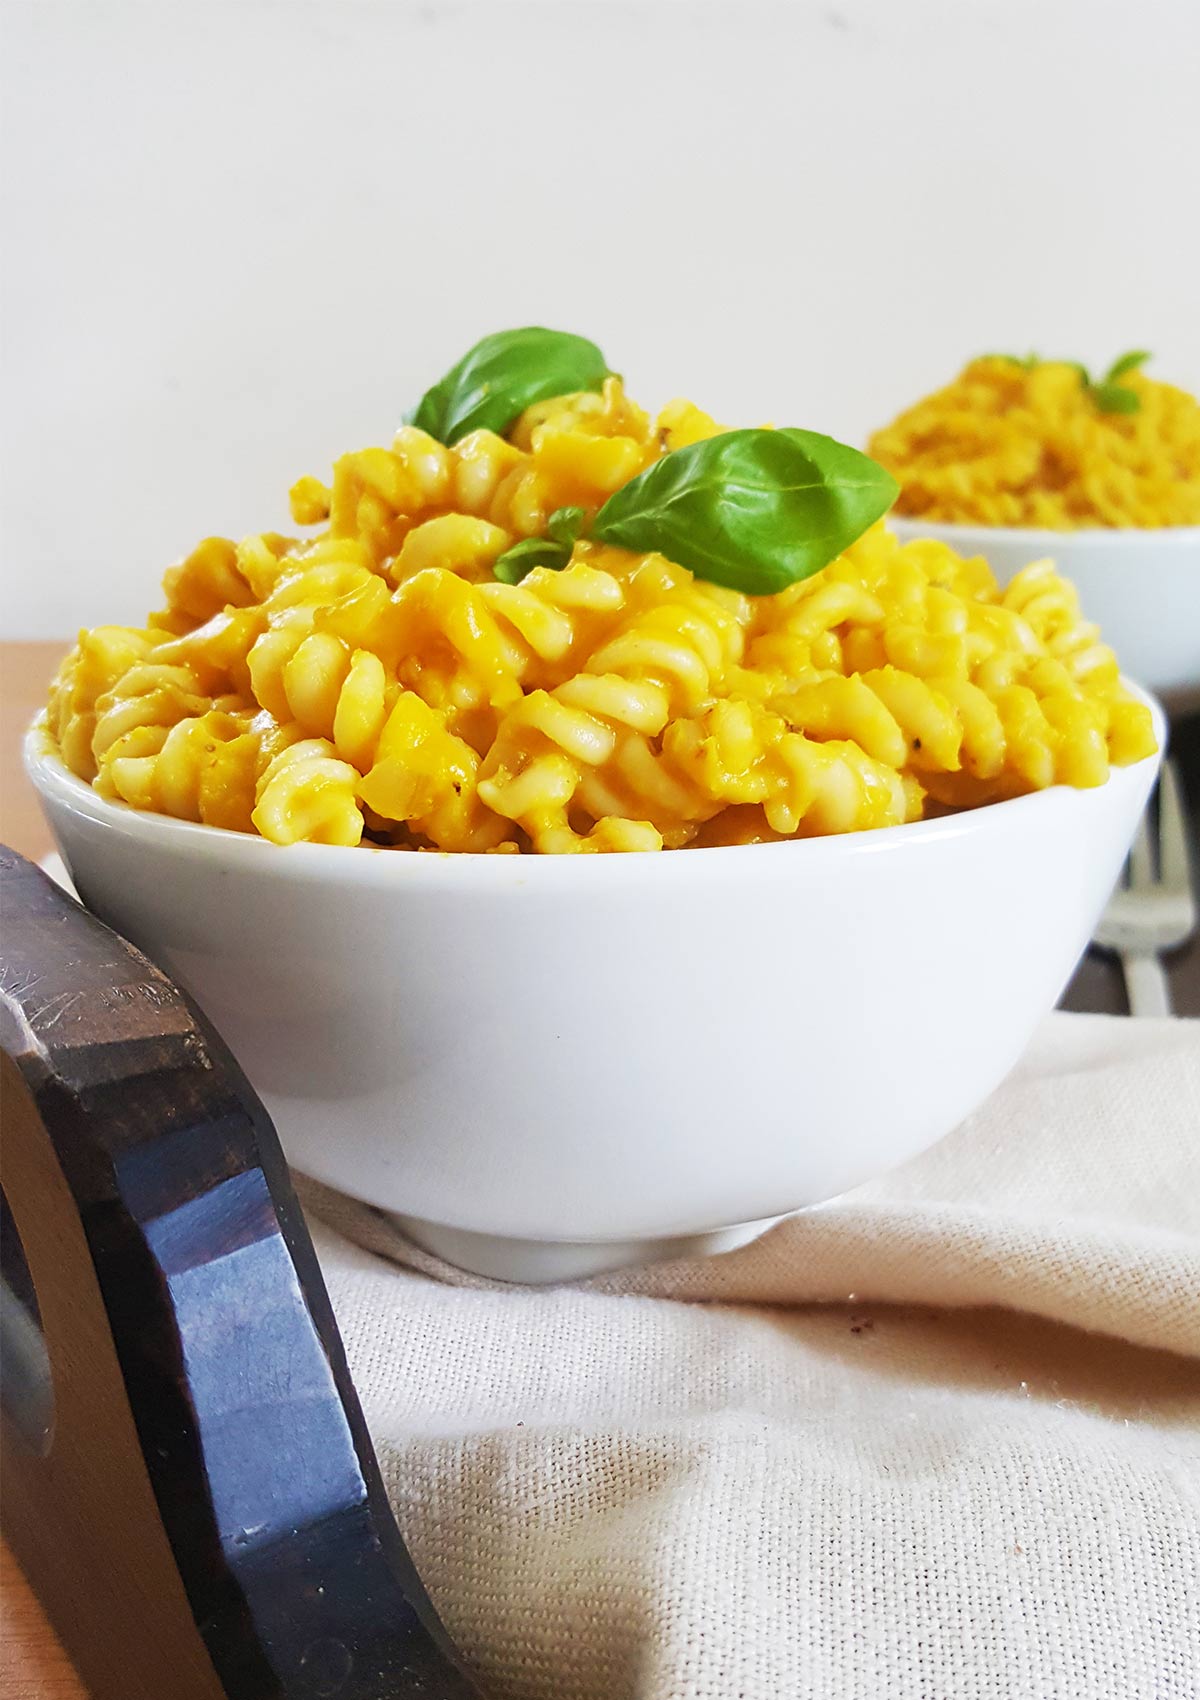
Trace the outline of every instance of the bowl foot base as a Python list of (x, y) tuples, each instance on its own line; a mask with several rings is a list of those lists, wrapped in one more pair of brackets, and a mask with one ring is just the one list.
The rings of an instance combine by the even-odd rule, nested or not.
[(500, 1281), (527, 1284), (550, 1284), (575, 1281), (625, 1268), (662, 1261), (705, 1257), (736, 1250), (758, 1238), (783, 1218), (771, 1217), (696, 1234), (659, 1238), (639, 1238), (616, 1241), (557, 1241), (524, 1239), (465, 1230), (397, 1214), (392, 1218), (412, 1242), (465, 1272)]

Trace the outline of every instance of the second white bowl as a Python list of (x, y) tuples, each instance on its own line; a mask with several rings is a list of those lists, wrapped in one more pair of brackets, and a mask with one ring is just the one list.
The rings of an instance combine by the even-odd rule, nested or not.
[(1099, 625), (1104, 639), (1114, 648), (1123, 671), (1162, 698), (1174, 713), (1200, 706), (1200, 526), (1152, 530), (1104, 529), (1071, 531), (949, 524), (893, 517), (887, 522), (903, 541), (926, 537), (941, 540), (964, 556), (983, 555), (1004, 585), (1027, 563), (1050, 555), (1078, 590), (1085, 616)]

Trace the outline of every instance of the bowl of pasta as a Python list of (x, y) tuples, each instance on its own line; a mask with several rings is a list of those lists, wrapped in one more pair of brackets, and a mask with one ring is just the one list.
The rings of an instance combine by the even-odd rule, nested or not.
[(583, 340), (532, 329), (487, 340), (434, 388), (388, 446), (358, 451), (292, 489), (293, 521), (314, 535), (208, 539), (165, 574), (164, 605), (142, 625), (82, 632), (27, 743), (27, 765), (79, 895), (191, 991), (244, 1066), (297, 1169), (395, 1216), (414, 1240), (461, 1266), (496, 1278), (552, 1281), (662, 1257), (723, 1251), (907, 1158), (950, 1130), (1000, 1082), (1067, 981), (1117, 874), (1156, 771), (1163, 719), (1083, 619), (1073, 587), (1042, 561), (1000, 586), (986, 564), (934, 539), (903, 542), (881, 521), (896, 488), (875, 462), (814, 432), (724, 430), (688, 402), (647, 417)]
[(1089, 620), (1117, 647), (1126, 670), (1179, 713), (1200, 706), (1200, 403), (1185, 391), (1149, 378), (1142, 370), (1146, 354), (1124, 355), (1097, 381), (1079, 363), (993, 355), (972, 361), (954, 382), (915, 404), (871, 438), (871, 451), (897, 478), (901, 489), (892, 522), (902, 539), (937, 538), (960, 553), (983, 555), (1003, 586), (1036, 558), (1051, 559), (1077, 590)]

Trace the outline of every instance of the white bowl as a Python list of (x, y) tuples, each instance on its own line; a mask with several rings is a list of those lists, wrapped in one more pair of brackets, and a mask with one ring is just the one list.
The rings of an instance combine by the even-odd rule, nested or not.
[(892, 516), (888, 523), (903, 542), (927, 536), (945, 542), (963, 556), (983, 555), (1004, 585), (1027, 563), (1050, 555), (1078, 590), (1085, 617), (1099, 625), (1104, 639), (1112, 646), (1124, 671), (1161, 697), (1171, 710), (1182, 713), (1200, 705), (1200, 527), (1063, 531), (938, 523)]
[(725, 1249), (910, 1157), (950, 1130), (1002, 1080), (1067, 981), (1116, 878), (1157, 769), (1157, 756), (1116, 772), (1097, 790), (1059, 788), (935, 821), (835, 837), (743, 847), (584, 857), (450, 855), (273, 843), (110, 804), (68, 772), (36, 728), (27, 742), (27, 767), (82, 899), (190, 991), (226, 1039), (271, 1112), (290, 1161), (319, 1180), (398, 1216), (414, 1238), (465, 1267), (507, 1279), (560, 1279), (669, 1255)]

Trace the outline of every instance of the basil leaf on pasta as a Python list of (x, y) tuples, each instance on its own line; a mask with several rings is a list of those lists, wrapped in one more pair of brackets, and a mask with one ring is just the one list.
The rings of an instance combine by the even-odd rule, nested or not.
[(1152, 357), (1148, 351), (1131, 351), (1121, 356), (1113, 362), (1105, 376), (1104, 383), (1112, 383), (1129, 373), (1138, 369)]
[(584, 508), (577, 506), (565, 506), (556, 510), (551, 514), (547, 523), (547, 535), (560, 543), (565, 543), (573, 546), (578, 539), (586, 516)]
[[(1078, 374), (1082, 388), (1089, 396), (1099, 413), (1130, 414), (1138, 412), (1141, 404), (1137, 393), (1118, 382), (1120, 378), (1140, 368), (1152, 356), (1146, 351), (1132, 351), (1116, 358), (1102, 380), (1094, 381), (1086, 365), (1076, 361), (1062, 361), (1057, 363), (1068, 366)], [(1009, 361), (1027, 371), (1032, 371), (1045, 362), (1035, 352), (1026, 357), (1007, 354), (988, 354), (978, 358)]]
[(493, 576), (504, 583), (517, 584), (537, 566), (561, 571), (569, 562), (574, 545), (580, 533), (585, 516), (584, 508), (571, 506), (561, 508), (552, 513), (547, 523), (547, 536), (524, 539), (503, 553), (493, 564)]
[(735, 430), (685, 446), (666, 455), (611, 496), (600, 509), (590, 531), (594, 538), (640, 552), (658, 551), (706, 580), (751, 594), (769, 595), (822, 569), (889, 509), (899, 490), (894, 478), (868, 456), (827, 436), (805, 430), (786, 428)]
[(1138, 412), (1142, 403), (1136, 392), (1118, 383), (1105, 382), (1091, 387), (1091, 394), (1097, 410), (1103, 413), (1128, 415)]
[(610, 371), (598, 345), (576, 335), (534, 326), (495, 333), (481, 340), (429, 390), (405, 420), (449, 446), (471, 431), (486, 428), (502, 435), (529, 405), (554, 396), (581, 391), (599, 391)]

